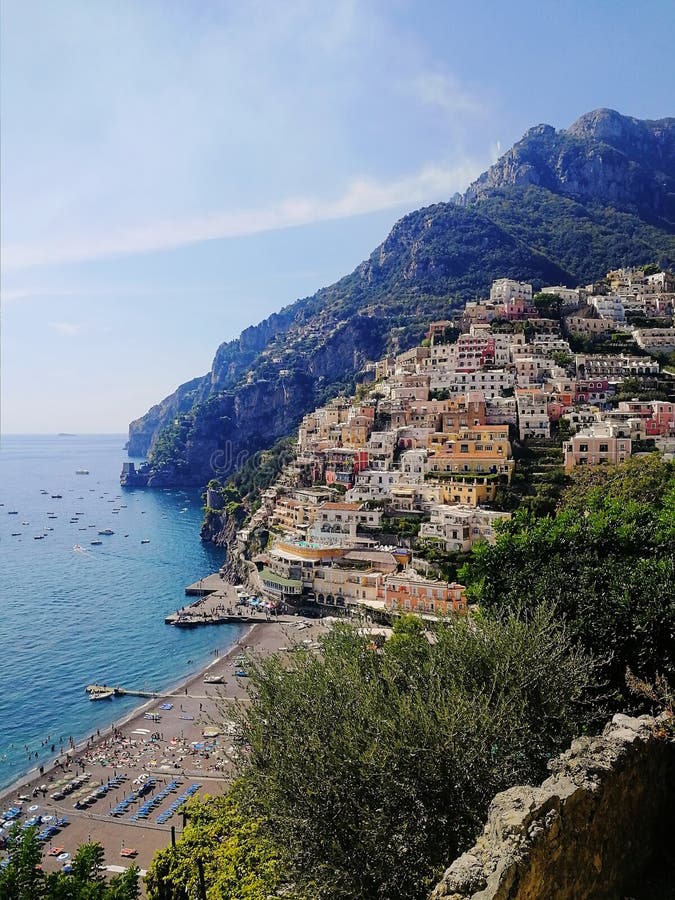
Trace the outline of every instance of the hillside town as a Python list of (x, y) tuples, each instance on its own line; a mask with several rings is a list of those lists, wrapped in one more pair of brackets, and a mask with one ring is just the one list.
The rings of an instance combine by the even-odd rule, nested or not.
[[(260, 507), (237, 535), (237, 547), (269, 604), (332, 606), (371, 615), (408, 611), (431, 616), (468, 609), (463, 585), (440, 576), (427, 560), (434, 551), (459, 558), (481, 540), (493, 544), (499, 523), (512, 517), (503, 500), (518, 466), (514, 449), (536, 448), (557, 456), (561, 475), (578, 467), (621, 463), (637, 452), (675, 452), (675, 403), (670, 399), (640, 399), (657, 391), (663, 358), (675, 351), (673, 319), (675, 275), (632, 268), (609, 272), (604, 281), (577, 289), (550, 285), (534, 296), (532, 285), (505, 278), (494, 281), (488, 299), (469, 303), (457, 319), (431, 322), (422, 344), (373, 364), (353, 398), (339, 397), (304, 417), (298, 431), (295, 458), (262, 495)], [(219, 507), (218, 492), (210, 489), (206, 507)], [(638, 396), (617, 401), (617, 394), (628, 386)], [(254, 539), (261, 531), (268, 535), (264, 548)]]

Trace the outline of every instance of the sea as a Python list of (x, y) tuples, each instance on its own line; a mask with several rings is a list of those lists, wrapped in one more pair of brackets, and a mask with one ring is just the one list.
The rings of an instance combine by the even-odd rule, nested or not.
[[(0, 787), (6, 786), (31, 769), (49, 763), (72, 738), (76, 742), (119, 720), (142, 702), (137, 698), (121, 698), (95, 703), (89, 701), (84, 686), (97, 682), (150, 691), (165, 689), (192, 674), (242, 634), (242, 626), (225, 625), (186, 630), (165, 625), (164, 617), (186, 603), (185, 587), (222, 566), (225, 552), (199, 541), (202, 500), (197, 491), (121, 489), (118, 477), (126, 457), (124, 435), (89, 435), (29, 436), (9, 435), (0, 440)], [(98, 535), (105, 528), (115, 532), (110, 535)]]

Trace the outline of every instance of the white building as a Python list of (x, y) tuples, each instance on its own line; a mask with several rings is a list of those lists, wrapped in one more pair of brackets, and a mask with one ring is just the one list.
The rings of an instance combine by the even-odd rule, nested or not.
[(669, 354), (675, 351), (675, 328), (654, 328), (652, 329), (636, 329), (633, 333), (636, 343), (643, 349), (648, 352), (652, 352), (656, 354)]
[(430, 512), (430, 522), (421, 524), (419, 538), (442, 545), (446, 552), (468, 552), (476, 542), (483, 540), (493, 544), (495, 540), (494, 526), (497, 521), (510, 519), (510, 513), (482, 509), (461, 504), (455, 505), (432, 505)]
[(452, 395), (464, 393), (477, 390), (482, 392), (485, 400), (489, 400), (502, 394), (505, 389), (515, 387), (515, 377), (514, 373), (501, 369), (492, 369), (469, 372), (457, 372), (450, 370), (440, 370), (431, 374), (431, 388), (435, 390), (445, 389)]
[(570, 288), (558, 285), (559, 286), (551, 286), (543, 287), (541, 292), (547, 294), (554, 294), (560, 297), (562, 301), (563, 308), (572, 308), (578, 305), (581, 299), (579, 288)]
[(512, 299), (518, 299), (531, 303), (533, 294), (532, 285), (506, 278), (495, 280), (492, 284), (490, 291), (490, 301), (499, 304), (503, 304)]
[(596, 309), (601, 319), (608, 319), (614, 322), (621, 323), (625, 322), (625, 310), (623, 301), (619, 296), (613, 295), (607, 296), (593, 296), (588, 299), (588, 303)]
[(517, 393), (517, 401), (519, 436), (521, 441), (528, 437), (537, 438), (550, 438), (550, 422), (547, 408), (549, 397), (547, 393), (536, 391)]

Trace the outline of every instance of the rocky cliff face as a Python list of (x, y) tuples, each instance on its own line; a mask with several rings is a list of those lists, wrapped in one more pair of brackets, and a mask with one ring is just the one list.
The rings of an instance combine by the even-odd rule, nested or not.
[(643, 215), (648, 220), (672, 228), (675, 223), (675, 118), (652, 121), (642, 121), (621, 115), (613, 110), (601, 109), (584, 115), (567, 130), (557, 131), (548, 125), (540, 125), (533, 128), (493, 166), (469, 187), (461, 202), (470, 204), (483, 198), (497, 187), (534, 185), (583, 202), (598, 202)]
[(658, 720), (645, 716), (636, 719), (617, 714), (600, 736), (576, 739), (569, 750), (549, 765), (553, 773), (540, 787), (519, 786), (496, 795), (490, 807), (487, 824), (477, 844), (452, 864), (430, 896), (433, 900), (565, 900), (619, 898), (660, 856), (673, 825), (672, 801), (675, 784), (675, 751), (670, 718)]
[(584, 116), (565, 132), (537, 125), (456, 202), (440, 203), (409, 214), (396, 224), (387, 238), (354, 272), (310, 297), (299, 300), (218, 348), (209, 374), (186, 383), (129, 427), (129, 449), (137, 456), (151, 452), (150, 486), (203, 485), (216, 473), (222, 477), (240, 460), (292, 431), (303, 415), (351, 385), (364, 364), (418, 343), (429, 320), (444, 318), (467, 300), (486, 293), (493, 279), (503, 276), (529, 280), (538, 288), (544, 283), (579, 284), (594, 280), (616, 265), (675, 261), (675, 119), (644, 123), (602, 109)]

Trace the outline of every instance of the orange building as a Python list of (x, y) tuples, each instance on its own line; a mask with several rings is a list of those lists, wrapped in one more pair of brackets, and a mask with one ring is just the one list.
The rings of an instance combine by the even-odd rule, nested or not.
[(441, 614), (466, 612), (467, 604), (464, 586), (454, 582), (450, 583), (437, 580), (429, 580), (410, 570), (397, 574), (387, 575), (381, 579), (378, 590), (378, 600), (384, 603), (385, 609), (403, 612)]

